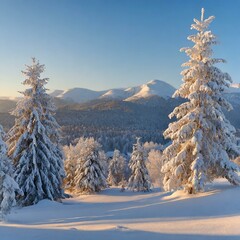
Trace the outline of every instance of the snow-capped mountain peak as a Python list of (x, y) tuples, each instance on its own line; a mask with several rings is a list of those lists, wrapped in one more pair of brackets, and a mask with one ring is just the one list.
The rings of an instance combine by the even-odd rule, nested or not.
[(146, 98), (152, 96), (159, 96), (164, 98), (168, 98), (172, 96), (176, 89), (169, 84), (163, 81), (159, 80), (152, 80), (147, 83), (140, 86), (140, 91), (137, 92), (137, 93), (130, 97), (125, 100), (127, 101), (131, 101), (142, 98)]

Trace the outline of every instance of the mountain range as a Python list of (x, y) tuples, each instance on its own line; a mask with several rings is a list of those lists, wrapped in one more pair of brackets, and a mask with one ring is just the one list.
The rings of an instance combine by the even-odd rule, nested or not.
[[(118, 88), (99, 91), (92, 90), (84, 88), (77, 87), (66, 90), (55, 90), (49, 93), (51, 96), (55, 98), (57, 102), (69, 104), (74, 103), (84, 103), (95, 100), (119, 100), (133, 102), (141, 100), (148, 99), (154, 96), (157, 96), (162, 98), (167, 99), (171, 98), (173, 94), (176, 90), (173, 86), (161, 80), (155, 80), (150, 81), (145, 84), (133, 87), (123, 88)], [(240, 103), (240, 83), (235, 83), (230, 85), (230, 87), (225, 89), (225, 95), (230, 102)], [(12, 105), (11, 102), (17, 101), (19, 98), (0, 97), (0, 103), (4, 103), (6, 101), (7, 105)], [(1, 111), (1, 105), (0, 107), (0, 113)], [(5, 105), (3, 108), (6, 109)]]
[[(132, 151), (132, 145), (135, 141), (135, 137), (141, 137), (143, 142), (148, 141), (165, 144), (167, 140), (163, 138), (163, 132), (167, 127), (170, 122), (168, 115), (173, 109), (185, 100), (176, 98), (170, 98), (176, 89), (163, 81), (157, 80), (153, 80), (137, 87), (113, 89), (102, 91), (97, 91), (81, 88), (75, 88), (64, 91), (62, 90), (56, 90), (51, 93), (57, 106), (56, 118), (58, 122), (62, 127), (62, 143), (67, 144), (74, 143), (79, 136), (93, 137), (99, 141), (105, 151), (111, 151), (116, 148), (125, 153)], [(225, 112), (227, 119), (238, 129), (240, 129), (239, 109), (240, 107), (240, 89), (238, 84), (234, 84), (224, 92), (225, 96), (233, 105), (233, 111)], [(5, 99), (0, 99), (0, 122), (6, 131), (14, 125), (14, 117), (8, 113), (15, 108), (17, 99), (13, 100)]]
[(142, 98), (147, 98), (153, 96), (157, 96), (162, 97), (166, 99), (171, 97), (175, 90), (175, 88), (169, 84), (163, 81), (159, 80), (152, 80), (144, 84), (139, 86), (126, 88), (122, 88), (112, 89), (100, 91), (96, 91), (83, 88), (74, 88), (67, 90), (56, 90), (51, 93), (52, 96), (69, 102), (80, 103), (88, 102), (89, 101), (99, 99), (116, 99), (126, 101), (135, 101)]
[[(56, 90), (50, 93), (50, 95), (58, 99), (68, 103), (85, 103), (94, 100), (119, 100), (133, 102), (141, 100), (148, 99), (154, 96), (157, 96), (162, 98), (167, 99), (171, 98), (176, 89), (169, 84), (161, 80), (152, 80), (144, 84), (133, 87), (125, 88), (121, 88), (111, 89), (100, 91), (96, 91), (84, 88), (73, 88), (66, 90)], [(231, 102), (240, 104), (240, 84), (231, 84), (229, 88), (226, 88), (225, 93), (226, 98)]]

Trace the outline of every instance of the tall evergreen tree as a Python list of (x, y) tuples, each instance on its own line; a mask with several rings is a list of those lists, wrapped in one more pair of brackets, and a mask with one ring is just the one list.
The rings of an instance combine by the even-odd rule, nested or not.
[(164, 150), (164, 154), (166, 161), (162, 169), (164, 175), (164, 186), (166, 190), (173, 190), (182, 187), (190, 193), (195, 193), (204, 189), (205, 183), (219, 177), (223, 177), (233, 184), (240, 184), (240, 179), (237, 174), (238, 168), (230, 159), (230, 155), (239, 154), (239, 149), (237, 148), (235, 136), (235, 129), (225, 117), (223, 113), (222, 109), (231, 110), (231, 106), (226, 100), (222, 94), (225, 88), (230, 86), (231, 78), (228, 73), (224, 73), (214, 64), (226, 62), (222, 59), (212, 58), (212, 51), (211, 47), (217, 43), (215, 35), (208, 29), (209, 25), (213, 20), (214, 16), (204, 19), (204, 9), (202, 9), (201, 21), (194, 19), (195, 23), (191, 25), (191, 29), (195, 29), (198, 33), (187, 38), (194, 43), (193, 47), (180, 49), (188, 55), (190, 59), (182, 66), (187, 68), (182, 71), (183, 83), (179, 89), (175, 92), (174, 96), (179, 96), (188, 100), (188, 101), (175, 108), (169, 116), (178, 118), (178, 120), (170, 124), (168, 128), (164, 133), (164, 137), (172, 139), (172, 144)]
[(137, 142), (133, 146), (133, 150), (129, 164), (129, 166), (131, 170), (131, 175), (129, 179), (128, 186), (129, 189), (135, 191), (150, 191), (152, 185), (146, 165), (147, 154), (146, 154), (145, 150), (140, 141), (140, 138), (137, 138)]
[(104, 170), (103, 163), (101, 160), (100, 151), (101, 153), (101, 147), (99, 143), (92, 138), (86, 138), (81, 147), (81, 152), (78, 160), (77, 167), (75, 172), (74, 183), (76, 187), (76, 191), (78, 192), (87, 193), (91, 193), (98, 192), (105, 188), (106, 188), (107, 184), (106, 183), (106, 178), (104, 174)]
[(21, 192), (18, 186), (18, 185), (13, 178), (13, 168), (11, 160), (8, 158), (7, 153), (7, 147), (3, 139), (5, 136), (5, 134), (2, 128), (2, 126), (0, 126), (0, 210), (2, 217), (3, 217), (10, 212), (11, 208), (15, 205), (15, 193), (21, 194)]
[(119, 150), (115, 149), (114, 152), (112, 160), (110, 162), (109, 167), (108, 182), (110, 185), (117, 186), (124, 180), (124, 176), (126, 163), (125, 158), (121, 155)]
[(48, 82), (48, 78), (40, 78), (41, 73), (44, 71), (44, 65), (40, 65), (33, 57), (32, 66), (26, 66), (26, 71), (21, 72), (27, 77), (22, 83), (31, 87), (22, 92), (23, 97), (17, 104), (16, 109), (11, 113), (16, 117), (15, 124), (9, 132), (8, 145), (9, 143), (9, 156), (13, 159), (15, 167), (15, 179), (25, 195), (18, 200), (23, 205), (29, 205), (34, 204), (43, 199), (58, 200), (64, 197), (64, 194), (62, 188), (62, 183), (64, 176), (63, 157), (59, 141), (59, 126), (54, 118), (55, 108), (51, 97), (46, 92), (45, 86)]

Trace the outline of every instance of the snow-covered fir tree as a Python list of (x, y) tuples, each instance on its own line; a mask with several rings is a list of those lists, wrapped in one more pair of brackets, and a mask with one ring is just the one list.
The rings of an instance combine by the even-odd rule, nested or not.
[(99, 147), (97, 154), (99, 163), (101, 166), (101, 170), (104, 176), (106, 176), (108, 171), (107, 157), (106, 157), (105, 153), (101, 149), (101, 147), (98, 142), (94, 141), (94, 139), (92, 138), (86, 138), (82, 137), (78, 139), (78, 141), (74, 147), (74, 145), (66, 146), (64, 148), (65, 157), (66, 157), (64, 164), (65, 165), (66, 177), (64, 180), (64, 183), (65, 189), (71, 192), (79, 192), (83, 191), (84, 192), (84, 190), (79, 189), (78, 182), (76, 179), (79, 174), (79, 169), (81, 169), (82, 160), (86, 158), (90, 151), (86, 151), (86, 146), (90, 146), (89, 143), (93, 145), (96, 144), (97, 147)]
[(83, 137), (80, 138), (75, 140), (75, 145), (70, 144), (70, 146), (65, 146), (63, 147), (65, 158), (64, 164), (66, 176), (64, 179), (64, 188), (70, 192), (74, 192), (76, 187), (75, 180), (74, 181), (75, 178), (78, 166), (79, 159), (80, 159), (84, 151), (83, 149), (84, 149), (86, 139)]
[(108, 176), (108, 172), (109, 160), (106, 154), (102, 149), (102, 145), (97, 141), (100, 146), (101, 150), (99, 152), (99, 160), (103, 169), (103, 173), (106, 178)]
[(124, 182), (124, 178), (126, 162), (125, 158), (121, 155), (119, 150), (115, 149), (114, 151), (112, 160), (110, 161), (109, 168), (108, 178), (107, 180), (110, 185), (114, 186), (118, 186), (123, 180)]
[(27, 77), (22, 83), (25, 85), (31, 86), (23, 92), (22, 91), (23, 97), (17, 104), (16, 109), (11, 113), (16, 117), (15, 124), (9, 132), (8, 142), (9, 146), (9, 155), (13, 160), (15, 168), (15, 180), (19, 185), (24, 195), (19, 200), (20, 205), (32, 205), (43, 199), (58, 200), (64, 197), (64, 193), (62, 187), (62, 182), (65, 175), (63, 163), (63, 156), (59, 141), (59, 126), (54, 118), (55, 108), (52, 98), (47, 94), (45, 86), (48, 82), (48, 78), (40, 78), (41, 73), (44, 71), (44, 65), (40, 65), (33, 57), (32, 65), (26, 67), (26, 71), (21, 72)]
[(15, 204), (16, 203), (15, 198), (15, 193), (21, 194), (21, 190), (19, 189), (18, 185), (13, 178), (13, 170), (12, 161), (8, 158), (7, 153), (7, 146), (3, 139), (5, 136), (5, 134), (2, 128), (2, 126), (0, 126), (0, 214), (3, 219), (5, 215), (9, 213), (11, 209)]
[(74, 180), (76, 168), (77, 163), (77, 159), (78, 153), (76, 147), (71, 144), (69, 145), (71, 146), (66, 146), (64, 147), (65, 159), (64, 164), (66, 176), (64, 179), (64, 187), (66, 190), (73, 191), (75, 187), (75, 183)]
[(152, 185), (146, 165), (147, 154), (146, 154), (145, 150), (140, 141), (140, 138), (137, 138), (137, 142), (133, 146), (133, 150), (129, 164), (129, 168), (131, 169), (131, 175), (128, 182), (128, 189), (135, 191), (150, 191)]
[(92, 138), (86, 138), (81, 147), (81, 153), (78, 160), (74, 180), (75, 188), (77, 192), (86, 193), (91, 193), (98, 192), (103, 189), (107, 186), (106, 182), (106, 178), (104, 174), (104, 169), (100, 154), (101, 150), (101, 147), (99, 143)]
[(224, 73), (214, 64), (226, 62), (222, 59), (212, 58), (212, 51), (211, 47), (217, 43), (215, 35), (208, 29), (209, 25), (213, 20), (214, 16), (204, 19), (204, 9), (202, 9), (201, 20), (194, 19), (194, 23), (190, 27), (198, 32), (188, 37), (194, 44), (195, 46), (181, 49), (189, 56), (189, 60), (182, 66), (187, 68), (182, 71), (183, 83), (179, 89), (175, 92), (174, 96), (187, 99), (187, 101), (174, 109), (169, 118), (176, 117), (178, 120), (170, 124), (168, 128), (164, 133), (164, 137), (172, 139), (172, 144), (164, 150), (164, 154), (166, 161), (162, 169), (164, 175), (164, 186), (166, 190), (173, 190), (182, 187), (189, 193), (196, 193), (203, 190), (205, 183), (219, 177), (223, 177), (233, 184), (240, 184), (240, 179), (237, 173), (238, 169), (237, 165), (230, 161), (230, 156), (235, 154), (239, 155), (239, 150), (236, 144), (235, 133), (235, 129), (225, 117), (222, 109), (231, 110), (231, 106), (226, 100), (222, 94), (224, 90), (231, 82), (231, 78), (228, 73)]

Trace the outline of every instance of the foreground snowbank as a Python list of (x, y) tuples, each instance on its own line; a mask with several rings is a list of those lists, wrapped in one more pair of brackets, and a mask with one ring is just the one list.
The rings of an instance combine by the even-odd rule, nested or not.
[(161, 192), (157, 189), (150, 193), (143, 193), (121, 192), (115, 188), (108, 189), (97, 195), (87, 195), (66, 200), (62, 203), (51, 202), (47, 200), (42, 201), (37, 205), (14, 210), (8, 218), (8, 223), (0, 223), (0, 240), (50, 240), (54, 239), (61, 240), (94, 240), (98, 239), (109, 240), (127, 239), (132, 240), (150, 239), (175, 240), (209, 240), (217, 240), (240, 239), (240, 188), (229, 185), (226, 181), (221, 180), (209, 185), (206, 193), (202, 193), (192, 197), (187, 195), (180, 191), (172, 194)]

